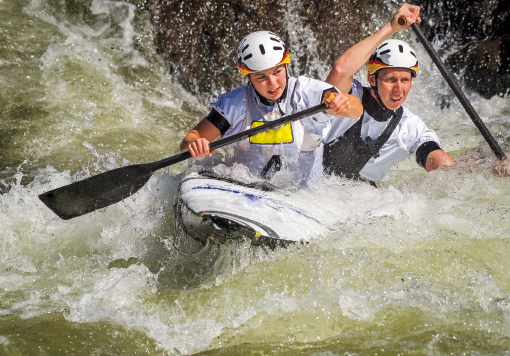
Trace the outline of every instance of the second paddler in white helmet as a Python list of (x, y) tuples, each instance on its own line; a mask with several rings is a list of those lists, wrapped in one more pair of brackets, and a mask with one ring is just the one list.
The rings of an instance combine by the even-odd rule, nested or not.
[[(410, 25), (421, 21), (419, 15), (420, 7), (404, 4), (387, 24), (376, 33), (368, 37), (345, 52), (338, 58), (326, 80), (343, 92), (351, 93), (361, 100), (365, 111), (364, 116), (345, 132), (345, 127), (336, 127), (334, 121), (328, 136), (324, 156), (324, 165), (329, 172), (355, 179), (363, 179), (373, 182), (382, 180), (390, 168), (410, 155), (414, 157), (417, 163), (428, 171), (453, 164), (452, 158), (442, 150), (436, 133), (425, 124), (421, 118), (402, 106), (406, 99), (412, 86), (413, 80), (418, 74), (418, 55), (406, 42), (386, 38), (398, 31), (408, 29)], [(369, 86), (365, 87), (353, 77), (366, 63), (367, 67), (367, 78)]]
[(282, 127), (247, 138), (234, 144), (234, 154), (230, 162), (246, 165), (254, 175), (270, 178), (279, 170), (287, 171), (303, 185), (319, 181), (323, 171), (322, 162), (323, 145), (327, 136), (327, 130), (332, 121), (338, 121), (335, 125), (349, 127), (352, 120), (359, 118), (363, 111), (360, 101), (356, 96), (340, 93), (333, 85), (303, 76), (296, 78), (289, 76), (288, 65), (291, 61), (289, 51), (281, 38), (273, 32), (259, 31), (250, 34), (240, 41), (237, 54), (237, 65), (242, 76), (247, 78), (247, 84), (222, 95), (214, 102), (209, 104), (210, 112), (183, 139), (180, 146), (182, 152), (188, 150), (195, 159), (210, 156), (215, 152), (209, 150), (209, 143), (219, 137), (227, 137), (288, 115), (298, 112), (325, 102), (324, 95), (326, 91), (336, 92), (334, 100), (327, 104), (330, 110), (288, 124)]

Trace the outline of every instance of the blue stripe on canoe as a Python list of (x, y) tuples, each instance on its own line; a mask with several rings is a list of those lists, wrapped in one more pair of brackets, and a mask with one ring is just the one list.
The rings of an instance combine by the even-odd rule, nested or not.
[(258, 198), (260, 197), (254, 194), (248, 194), (242, 191), (229, 189), (216, 187), (206, 186), (200, 187), (202, 186), (199, 186), (197, 187), (190, 188), (193, 190), (198, 189), (209, 189), (223, 191), (235, 193), (240, 194), (244, 194), (242, 195), (246, 196), (252, 200), (260, 199)]
[[(242, 191), (229, 189), (216, 187), (206, 186), (200, 186), (191, 188), (192, 190), (199, 189), (208, 189), (222, 191), (230, 192), (238, 194), (242, 194), (247, 197), (251, 200), (256, 200), (260, 199), (260, 196), (253, 194), (248, 194)], [(321, 222), (314, 218), (309, 216), (306, 214), (298, 210), (291, 206), (288, 206), (289, 209), (311, 220), (313, 220), (318, 223), (321, 224)], [(281, 211), (275, 207), (268, 205), (266, 205), (277, 211)]]

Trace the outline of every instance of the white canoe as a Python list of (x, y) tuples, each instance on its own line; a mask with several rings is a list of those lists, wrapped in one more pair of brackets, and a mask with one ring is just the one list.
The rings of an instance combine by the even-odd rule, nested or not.
[(299, 206), (299, 201), (295, 200), (291, 194), (284, 194), (275, 190), (273, 186), (264, 182), (248, 184), (215, 176), (195, 173), (185, 178), (181, 183), (179, 195), (176, 204), (176, 220), (186, 232), (201, 241), (205, 242), (209, 240), (222, 244), (232, 240), (247, 238), (251, 240), (252, 245), (285, 246), (292, 242), (308, 242), (326, 234), (328, 229), (321, 221), (321, 217)]

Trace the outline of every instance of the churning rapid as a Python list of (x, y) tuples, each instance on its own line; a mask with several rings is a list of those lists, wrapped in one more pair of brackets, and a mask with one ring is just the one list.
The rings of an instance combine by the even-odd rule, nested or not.
[[(10, 355), (110, 354), (201, 355), (234, 354), (331, 355), (464, 354), (489, 355), (506, 354), (510, 348), (510, 245), (510, 180), (490, 175), (487, 168), (493, 163), (482, 138), (412, 33), (397, 35), (413, 44), (420, 58), (420, 73), (405, 104), (438, 133), (443, 149), (462, 164), (427, 174), (410, 158), (392, 169), (379, 188), (328, 176), (318, 189), (281, 192), (282, 201), (289, 194), (309, 210), (321, 211), (327, 224), (320, 237), (305, 245), (298, 244), (274, 251), (242, 245), (234, 246), (201, 245), (181, 234), (173, 225), (173, 205), (185, 164), (175, 165), (153, 177), (142, 190), (119, 204), (65, 222), (39, 201), (38, 194), (110, 169), (133, 163), (152, 162), (178, 153), (178, 144), (185, 133), (208, 112), (204, 101), (188, 93), (173, 79), (161, 57), (155, 53), (149, 16), (142, 2), (101, 1), (0, 0), (0, 134), (2, 144), (0, 182), (0, 353)], [(506, 95), (485, 99), (469, 93), (471, 103), (506, 152), (509, 141), (510, 98)], [(318, 44), (297, 16), (288, 15), (294, 43)], [(317, 61), (313, 70), (324, 80), (328, 68)], [(388, 20), (372, 16), (378, 27)]]

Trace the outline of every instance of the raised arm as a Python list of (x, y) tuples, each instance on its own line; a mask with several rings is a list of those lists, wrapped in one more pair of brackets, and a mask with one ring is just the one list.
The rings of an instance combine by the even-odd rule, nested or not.
[[(371, 55), (379, 45), (389, 36), (400, 30), (408, 29), (412, 24), (422, 22), (418, 15), (421, 7), (404, 3), (398, 11), (389, 22), (373, 35), (368, 37), (356, 44), (341, 55), (336, 61), (325, 82), (333, 85), (343, 93), (348, 93), (351, 88), (354, 74), (368, 61)], [(398, 23), (398, 19), (403, 16), (406, 18), (406, 24), (403, 26)]]

